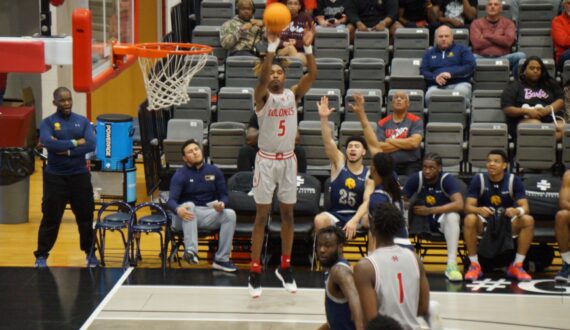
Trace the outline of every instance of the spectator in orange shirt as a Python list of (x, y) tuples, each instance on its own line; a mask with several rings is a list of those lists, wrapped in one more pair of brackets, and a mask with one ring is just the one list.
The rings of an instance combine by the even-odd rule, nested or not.
[(570, 59), (570, 4), (569, 0), (562, 0), (563, 11), (560, 15), (555, 17), (552, 22), (552, 27), (551, 31), (555, 50), (555, 56), (558, 69), (561, 70), (565, 61)]

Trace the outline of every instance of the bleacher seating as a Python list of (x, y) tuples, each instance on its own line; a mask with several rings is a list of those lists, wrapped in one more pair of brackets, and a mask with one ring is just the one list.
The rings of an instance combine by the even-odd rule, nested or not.
[(168, 121), (167, 136), (163, 141), (164, 153), (167, 164), (171, 167), (181, 167), (184, 163), (181, 152), (181, 148), (185, 141), (189, 139), (193, 139), (200, 143), (200, 146), (203, 147), (203, 121), (199, 119), (171, 119)]
[(509, 81), (510, 72), (509, 61), (505, 59), (477, 58), (476, 61), (476, 67), (474, 75), (474, 90), (503, 90)]
[(458, 91), (448, 90), (435, 90), (431, 95), (431, 97), (428, 108), (428, 118), (430, 123), (435, 122), (440, 123), (444, 122), (451, 123), (460, 123), (465, 129), (466, 125), (466, 100), (464, 95)]
[(250, 56), (231, 56), (226, 59), (225, 80), (226, 87), (248, 87), (255, 88), (259, 79), (253, 70), (259, 61), (258, 57)]
[(327, 29), (319, 29), (316, 31), (314, 43), (314, 50), (316, 58), (339, 58), (346, 62), (349, 60), (349, 35), (347, 29), (341, 30), (331, 28)]
[(556, 141), (554, 124), (536, 124), (520, 123), (517, 128), (516, 162), (518, 167), (527, 170), (549, 170), (556, 161)]
[(286, 80), (285, 81), (285, 87), (289, 88), (298, 83), (300, 79), (303, 75), (303, 65), (300, 59), (295, 57), (287, 57), (288, 65), (285, 71)]
[(187, 103), (180, 105), (174, 107), (174, 111), (173, 118), (178, 119), (197, 119), (202, 120), (205, 129), (205, 133), (207, 133), (207, 129), (212, 119), (211, 92), (210, 87), (188, 87), (188, 93), (191, 100)]
[(377, 58), (355, 58), (350, 62), (349, 71), (349, 88), (352, 89), (356, 88), (360, 89), (379, 88), (385, 96), (385, 63), (383, 59)]
[(235, 2), (232, 0), (203, 0), (201, 3), (201, 16), (200, 25), (220, 26), (226, 21), (234, 16), (236, 11), (235, 8)]
[(227, 52), (221, 45), (219, 37), (220, 30), (220, 26), (216, 26), (198, 25), (192, 32), (192, 42), (200, 44), (208, 45), (213, 48), (213, 55), (216, 56), (219, 62), (222, 63), (224, 62), (227, 56)]
[(334, 123), (334, 127), (336, 128), (340, 125), (341, 119), (341, 114), (343, 113), (342, 102), (342, 95), (339, 89), (333, 89), (311, 88), (305, 95), (303, 101), (303, 113), (304, 111), (303, 119), (309, 121), (319, 121), (320, 119), (318, 112), (317, 102), (320, 102), (321, 96), (327, 96), (329, 100), (329, 107), (334, 108), (337, 110), (329, 116), (329, 120)]
[(553, 45), (552, 41), (550, 28), (520, 28), (518, 32), (518, 50), (522, 52), (526, 53), (527, 57), (530, 56), (537, 56), (541, 58), (553, 58)]
[(451, 167), (460, 165), (463, 160), (463, 126), (459, 123), (450, 123), (430, 122), (426, 125), (425, 140), (425, 149), (426, 153), (436, 152), (441, 156), (443, 165), (445, 167)]
[(312, 88), (339, 89), (344, 96), (345, 90), (345, 72), (344, 74), (345, 65), (342, 59), (336, 58), (317, 58), (316, 63), (318, 71), (316, 80), (313, 84)]
[[(330, 175), (330, 162), (326, 154), (323, 146), (320, 121), (308, 121), (304, 120), (299, 123), (299, 130), (301, 137), (301, 144), (305, 149), (307, 157), (307, 173), (314, 175)], [(334, 132), (334, 124), (330, 121), (328, 124)]]
[(508, 134), (507, 125), (503, 123), (471, 123), (469, 134), (468, 159), (469, 164), (478, 168), (485, 168), (488, 154), (491, 150), (498, 149), (502, 150), (508, 155)]
[[(408, 90), (407, 89), (403, 89), (408, 95), (410, 101), (410, 105), (408, 109), (408, 112), (413, 114), (423, 119), (424, 117), (424, 94), (423, 90), (412, 89)], [(399, 90), (396, 89), (391, 89), (388, 94), (388, 97), (386, 105), (388, 115), (392, 113), (391, 103), (393, 95)]]
[(223, 87), (220, 91), (218, 97), (218, 121), (222, 122), (225, 121), (245, 123), (248, 123), (251, 116), (254, 110), (254, 92), (253, 88), (239, 87)]
[(214, 95), (219, 91), (219, 71), (218, 60), (216, 56), (210, 55), (207, 59), (205, 66), (199, 71), (195, 74), (190, 83), (190, 86), (201, 87), (209, 87)]
[(502, 123), (506, 122), (506, 116), (500, 105), (500, 99), (502, 91), (501, 89), (495, 90), (475, 90), (472, 96), (472, 100), (471, 123)]
[(424, 77), (420, 74), (421, 58), (393, 58), (391, 66), (389, 83), (390, 89), (414, 89), (425, 90), (425, 82)]
[(422, 58), (425, 51), (429, 46), (429, 30), (422, 28), (400, 28), (396, 30), (394, 37), (394, 58)]
[(351, 110), (349, 104), (354, 103), (354, 94), (359, 93), (364, 96), (365, 104), (365, 112), (369, 121), (374, 122), (378, 121), (381, 117), (382, 113), (383, 97), (383, 92), (379, 89), (354, 89), (352, 88), (347, 91), (345, 98), (345, 116), (344, 121), (358, 121), (357, 117)]
[(551, 22), (555, 12), (554, 8), (552, 1), (536, 0), (519, 0), (520, 2), (519, 6), (518, 27), (521, 28), (551, 28)]
[(236, 161), (238, 157), (240, 147), (245, 144), (245, 132), (246, 126), (244, 123), (232, 122), (217, 122), (211, 124), (209, 134), (209, 157), (212, 163), (227, 172), (233, 172), (237, 169), (237, 165)]
[(389, 35), (387, 30), (382, 31), (355, 31), (354, 50), (354, 58), (367, 58), (382, 59), (387, 64), (389, 60)]

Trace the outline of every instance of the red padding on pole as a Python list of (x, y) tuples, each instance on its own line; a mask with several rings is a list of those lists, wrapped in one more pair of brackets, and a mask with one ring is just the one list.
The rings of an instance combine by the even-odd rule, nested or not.
[(14, 41), (5, 39), (0, 41), (0, 72), (11, 72), (34, 73), (41, 73), (49, 70), (50, 66), (45, 64), (44, 44), (43, 41), (37, 40)]
[(78, 8), (73, 11), (72, 19), (73, 56), (73, 77), (74, 89), (78, 92), (90, 92), (92, 89), (92, 47), (91, 42), (92, 38), (91, 17), (91, 11), (84, 8)]

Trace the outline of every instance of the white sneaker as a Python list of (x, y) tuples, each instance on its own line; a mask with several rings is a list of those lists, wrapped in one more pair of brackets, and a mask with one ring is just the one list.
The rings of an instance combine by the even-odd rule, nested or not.
[(261, 296), (262, 290), (261, 283), (260, 279), (261, 275), (260, 273), (252, 272), (249, 273), (248, 282), (248, 289), (250, 294), (252, 298), (258, 298)]
[(281, 267), (277, 267), (275, 273), (277, 277), (282, 283), (283, 286), (286, 290), (287, 291), (291, 293), (295, 293), (297, 290), (297, 286), (292, 273), (291, 267), (285, 269), (281, 269)]

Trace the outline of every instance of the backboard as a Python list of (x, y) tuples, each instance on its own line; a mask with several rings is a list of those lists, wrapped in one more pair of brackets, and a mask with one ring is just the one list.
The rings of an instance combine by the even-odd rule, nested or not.
[(124, 69), (134, 62), (134, 56), (122, 56), (118, 58), (113, 56), (112, 47), (113, 43), (125, 43), (129, 44), (137, 42), (138, 36), (138, 29), (137, 18), (139, 1), (133, 0), (89, 0), (86, 8), (79, 8), (74, 11), (72, 17), (74, 90), (81, 92), (90, 92), (117, 75)]

